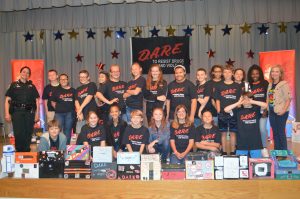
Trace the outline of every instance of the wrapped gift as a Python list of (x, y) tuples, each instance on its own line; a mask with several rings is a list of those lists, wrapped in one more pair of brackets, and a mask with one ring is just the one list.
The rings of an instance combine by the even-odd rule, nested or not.
[(214, 164), (213, 160), (202, 160), (204, 161), (198, 160), (187, 160), (185, 161), (186, 169), (186, 179), (191, 179), (210, 180), (214, 179)]
[(175, 164), (164, 164), (162, 165), (162, 169), (161, 178), (164, 180), (184, 180), (185, 178), (185, 165)]
[(130, 164), (134, 165), (135, 164), (139, 165), (140, 163), (140, 153), (138, 152), (118, 152), (117, 155), (117, 164)]
[(119, 165), (118, 163), (117, 168), (117, 178), (123, 180), (140, 180), (140, 165), (138, 164), (125, 164)]
[(113, 160), (112, 155), (112, 147), (110, 146), (105, 147), (95, 146), (97, 147), (93, 147), (93, 162), (108, 163), (112, 163)]
[(104, 179), (113, 180), (117, 178), (117, 164), (115, 162), (111, 163), (97, 163), (93, 162), (92, 165), (91, 169), (92, 173), (92, 178), (95, 179)]
[(3, 148), (3, 156), (1, 160), (2, 173), (10, 173), (14, 172), (15, 166), (15, 150), (13, 145), (4, 145)]
[(252, 179), (274, 179), (274, 163), (272, 159), (266, 158), (257, 158), (259, 159), (250, 158), (249, 161), (249, 171), (250, 175), (249, 178)]
[(15, 166), (14, 178), (39, 178), (39, 167), (38, 163), (16, 163)]
[(18, 163), (38, 163), (37, 152), (16, 152), (15, 155), (15, 162)]
[(82, 145), (67, 145), (66, 155), (65, 159), (68, 160), (83, 160), (88, 161), (90, 158), (90, 146)]
[(141, 180), (160, 180), (161, 176), (161, 165), (160, 158), (159, 154), (142, 154), (141, 157)]
[(63, 178), (64, 172), (64, 163), (65, 165), (64, 156), (64, 152), (62, 151), (41, 151), (43, 152), (39, 152), (39, 174), (40, 178)]

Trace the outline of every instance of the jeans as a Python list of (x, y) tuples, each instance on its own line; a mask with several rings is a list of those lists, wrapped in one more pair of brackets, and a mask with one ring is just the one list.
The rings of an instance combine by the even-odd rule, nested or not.
[(287, 150), (287, 141), (285, 131), (286, 122), (288, 117), (289, 113), (288, 111), (282, 115), (280, 116), (276, 114), (272, 108), (270, 108), (269, 115), (270, 124), (272, 128), (273, 131), (274, 147), (275, 150)]
[(250, 152), (250, 157), (253, 158), (262, 158), (261, 151), (260, 149), (256, 150), (236, 150), (236, 155), (246, 155), (248, 156)]
[(67, 140), (67, 144), (71, 144), (70, 143), (72, 128), (74, 120), (73, 121), (74, 116), (74, 112), (69, 112), (65, 113), (55, 113), (55, 119), (58, 120), (61, 126), (62, 131), (66, 136)]
[(170, 164), (185, 164), (186, 155), (184, 158), (181, 159), (178, 159), (176, 155), (173, 153), (172, 153), (170, 157)]
[(168, 135), (164, 136), (160, 135), (160, 136), (157, 134), (151, 134), (150, 137), (150, 142), (154, 141), (155, 140), (159, 140), (157, 144), (156, 146), (155, 144), (155, 149), (157, 153), (161, 154), (161, 159), (164, 164), (169, 156), (170, 150), (170, 142), (168, 137), (166, 136)]
[(267, 122), (268, 118), (267, 117), (263, 118), (264, 117), (260, 118), (259, 125), (261, 136), (262, 144), (264, 148), (267, 148), (267, 142), (268, 132), (266, 126), (267, 126)]

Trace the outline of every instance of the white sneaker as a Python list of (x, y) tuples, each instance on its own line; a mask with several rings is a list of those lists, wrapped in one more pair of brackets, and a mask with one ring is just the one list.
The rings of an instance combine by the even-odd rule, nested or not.
[(265, 148), (261, 150), (262, 155), (264, 158), (268, 158), (269, 157), (269, 153), (267, 148)]

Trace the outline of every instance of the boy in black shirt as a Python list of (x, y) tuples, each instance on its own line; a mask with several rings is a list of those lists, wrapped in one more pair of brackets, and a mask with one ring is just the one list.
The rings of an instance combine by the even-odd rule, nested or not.
[(241, 97), (239, 101), (231, 105), (227, 106), (224, 110), (228, 113), (234, 109), (242, 105), (243, 107), (236, 109), (237, 117), (237, 126), (238, 130), (237, 137), (237, 146), (236, 155), (246, 155), (250, 154), (250, 158), (260, 158), (262, 157), (261, 153), (262, 145), (259, 127), (260, 111), (260, 107), (267, 108), (267, 104), (264, 102), (255, 101), (250, 98), (251, 94), (252, 93), (248, 92)]

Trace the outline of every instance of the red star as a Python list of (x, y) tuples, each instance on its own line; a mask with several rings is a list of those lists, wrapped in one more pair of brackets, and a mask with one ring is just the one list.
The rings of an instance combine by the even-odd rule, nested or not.
[(229, 58), (229, 60), (225, 62), (228, 63), (226, 64), (233, 66), (235, 61), (234, 61)]
[(217, 51), (212, 51), (211, 49), (207, 52), (206, 53), (208, 54), (209, 58), (214, 57), (214, 55), (216, 52)]
[(97, 64), (96, 65), (99, 71), (103, 70), (103, 69), (105, 65), (104, 63), (100, 62), (101, 63)]
[(248, 57), (248, 58), (252, 58), (253, 60), (254, 56), (254, 52), (250, 49), (250, 51), (246, 52), (246, 53)]
[(114, 58), (118, 59), (118, 55), (121, 53), (118, 53), (115, 49), (112, 53), (111, 51), (112, 59)]
[(76, 57), (75, 57), (77, 62), (82, 62), (82, 60), (84, 56), (82, 56), (78, 53)]

